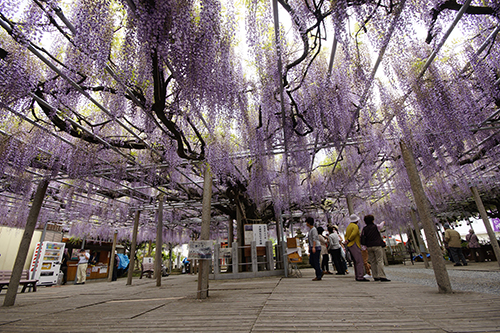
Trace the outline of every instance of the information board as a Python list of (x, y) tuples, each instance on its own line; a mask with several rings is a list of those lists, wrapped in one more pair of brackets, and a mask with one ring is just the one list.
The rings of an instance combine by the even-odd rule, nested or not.
[(188, 249), (188, 258), (191, 259), (211, 259), (212, 257), (213, 240), (199, 240), (197, 241), (193, 241), (189, 242)]

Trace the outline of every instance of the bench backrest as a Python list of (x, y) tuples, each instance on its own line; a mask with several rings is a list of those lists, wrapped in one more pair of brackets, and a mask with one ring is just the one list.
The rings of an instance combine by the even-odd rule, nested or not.
[[(3, 281), (10, 280), (12, 273), (12, 271), (2, 270), (0, 272), (0, 280)], [(21, 279), (29, 279), (29, 270), (23, 270), (21, 277)]]
[(145, 271), (154, 270), (154, 263), (143, 263), (142, 266), (142, 271)]

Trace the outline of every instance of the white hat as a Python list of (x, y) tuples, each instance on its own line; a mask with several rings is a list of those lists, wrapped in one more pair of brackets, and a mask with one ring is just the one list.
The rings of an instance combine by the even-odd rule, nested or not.
[(351, 214), (349, 218), (349, 220), (351, 223), (355, 223), (359, 221), (361, 219), (355, 214)]

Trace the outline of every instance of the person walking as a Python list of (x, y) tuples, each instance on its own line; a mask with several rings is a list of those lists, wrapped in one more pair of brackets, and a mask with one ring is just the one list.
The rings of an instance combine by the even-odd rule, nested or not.
[(371, 264), (371, 270), (373, 277), (374, 281), (379, 281), (386, 282), (390, 281), (386, 276), (384, 269), (384, 247), (386, 246), (381, 236), (377, 226), (374, 223), (374, 215), (367, 215), (363, 218), (366, 225), (363, 229), (361, 235), (361, 241), (362, 245), (366, 246), (368, 254), (368, 260)]
[(63, 257), (62, 257), (60, 269), (63, 275), (62, 285), (64, 285), (67, 283), (67, 279), (68, 263), (69, 259), (70, 259), (68, 250), (69, 249), (65, 248), (63, 253)]
[(475, 261), (476, 262), (480, 262), (478, 261), (484, 262), (484, 255), (481, 248), (477, 235), (475, 234), (473, 229), (470, 229), (468, 235), (466, 235), (466, 240), (468, 243), (468, 247), (470, 251), (471, 255), (471, 259)]
[(332, 259), (332, 262), (335, 267), (337, 271), (336, 275), (345, 275), (345, 263), (342, 263), (341, 247), (340, 242), (339, 236), (336, 230), (339, 227), (330, 225), (327, 227), (329, 232), (328, 238), (329, 244), (329, 249), (328, 251)]
[(345, 235), (345, 242), (349, 251), (354, 262), (355, 277), (356, 281), (370, 281), (364, 277), (364, 269), (363, 260), (361, 252), (360, 235), (359, 228), (357, 224), (360, 219), (356, 214), (351, 214), (349, 218), (349, 224), (347, 227)]
[(318, 281), (322, 279), (323, 273), (320, 266), (321, 244), (320, 244), (318, 232), (314, 224), (314, 219), (311, 217), (306, 217), (306, 226), (310, 229), (308, 234), (309, 252), (309, 261), (311, 265), (315, 270), (316, 277), (311, 280)]
[(329, 271), (329, 263), (328, 242), (328, 238), (324, 236), (323, 237), (324, 230), (325, 229), (321, 226), (317, 228), (319, 240), (321, 245), (321, 252), (320, 259), (321, 257), (320, 266), (321, 268), (325, 275), (326, 274), (333, 274), (333, 273)]
[[(445, 233), (444, 237), (445, 241), (448, 245), (450, 253), (453, 259), (454, 266), (463, 266), (467, 266), (467, 262), (465, 257), (463, 254), (461, 246), (461, 238), (459, 233), (455, 230), (451, 229), (449, 224), (445, 223), (443, 226), (445, 229)], [(462, 261), (462, 263), (459, 262)]]

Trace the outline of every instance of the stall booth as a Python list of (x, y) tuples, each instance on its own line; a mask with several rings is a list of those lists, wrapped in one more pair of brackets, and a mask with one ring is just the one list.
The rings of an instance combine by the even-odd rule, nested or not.
[[(87, 240), (84, 245), (84, 250), (88, 252), (90, 256), (89, 263), (87, 269), (87, 280), (96, 279), (100, 279), (107, 278), (112, 247), (112, 242), (106, 242)], [(69, 281), (75, 280), (78, 263), (78, 254), (81, 248), (81, 241), (73, 241), (67, 238), (63, 238), (63, 241), (66, 245), (70, 258), (68, 262), (67, 279)]]

